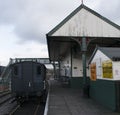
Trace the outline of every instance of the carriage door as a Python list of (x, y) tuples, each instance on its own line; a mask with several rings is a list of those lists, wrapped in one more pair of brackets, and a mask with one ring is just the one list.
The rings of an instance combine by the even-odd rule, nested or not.
[(23, 72), (24, 86), (26, 93), (33, 91), (33, 77), (32, 79), (33, 71), (33, 63), (31, 62), (26, 62), (28, 63), (24, 63), (23, 69), (22, 73)]

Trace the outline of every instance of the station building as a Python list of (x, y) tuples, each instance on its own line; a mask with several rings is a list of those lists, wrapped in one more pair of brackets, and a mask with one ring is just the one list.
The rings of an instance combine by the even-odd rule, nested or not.
[[(85, 86), (90, 86), (90, 96), (100, 102), (101, 101), (104, 105), (114, 110), (116, 110), (116, 96), (110, 103), (108, 102), (104, 103), (108, 95), (106, 95), (100, 100), (100, 95), (95, 95), (95, 91), (98, 89), (91, 88), (98, 85), (99, 88), (105, 85), (110, 83), (108, 82), (104, 82), (104, 78), (102, 84), (100, 84), (100, 82), (96, 80), (96, 76), (94, 76), (94, 72), (91, 80), (90, 64), (92, 64), (90, 60), (92, 60), (93, 53), (96, 47), (97, 46), (102, 47), (106, 47), (109, 49), (108, 47), (115, 47), (120, 48), (120, 26), (114, 23), (108, 19), (99, 14), (93, 10), (82, 4), (76, 9), (61, 22), (46, 35), (47, 39), (48, 48), (50, 61), (54, 64), (58, 61), (59, 70), (57, 70), (57, 71), (59, 78), (69, 78), (68, 82), (71, 88), (81, 88)], [(110, 91), (111, 96), (114, 95), (114, 91), (116, 90), (115, 88), (113, 92)], [(117, 105), (117, 109), (118, 107), (119, 109), (120, 105)], [(112, 84), (107, 87), (112, 87)], [(105, 90), (104, 89), (101, 93), (105, 92)], [(119, 79), (115, 79), (118, 80), (119, 82)]]
[(90, 79), (90, 97), (91, 97), (96, 100), (100, 103), (113, 110), (120, 110), (120, 47), (96, 47), (96, 48), (93, 53), (89, 61)]

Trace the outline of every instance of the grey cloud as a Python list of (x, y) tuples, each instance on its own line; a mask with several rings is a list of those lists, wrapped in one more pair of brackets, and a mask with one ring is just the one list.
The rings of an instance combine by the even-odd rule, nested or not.
[(119, 25), (120, 25), (119, 21), (120, 23), (120, 12), (119, 14), (120, 8), (120, 0), (108, 0), (110, 1), (101, 0), (99, 6), (98, 7), (98, 11), (102, 14), (104, 14), (102, 15), (113, 21)]
[[(18, 36), (21, 43), (24, 42), (22, 43), (29, 41), (34, 41), (42, 43), (46, 43), (45, 34), (48, 32), (53, 28), (61, 21), (70, 13), (79, 6), (80, 2), (79, 0), (72, 1), (70, 0), (56, 1), (58, 0), (4, 0), (0, 0), (0, 24), (10, 24), (14, 25), (15, 28), (14, 29), (15, 34)], [(102, 0), (94, 1), (96, 0), (90, 0), (92, 1), (94, 5), (90, 2), (89, 1), (87, 6), (91, 8), (91, 6), (99, 12), (103, 15), (106, 16), (114, 21), (116, 21), (120, 22), (120, 13), (117, 12), (120, 11), (120, 0), (111, 1), (109, 0), (109, 4), (108, 1)], [(88, 2), (86, 1), (85, 1), (86, 3)]]
[(0, 1), (0, 23), (8, 23), (6, 24), (10, 23), (14, 23), (18, 17), (19, 14), (22, 13), (22, 12), (25, 8), (24, 0), (19, 0), (21, 1), (17, 0), (18, 1), (14, 0), (3, 0), (5, 1), (1, 0)]
[[(68, 7), (64, 5), (70, 1), (68, 0), (64, 1), (64, 2), (53, 0), (16, 0), (0, 0), (0, 24), (10, 24), (14, 25), (15, 29), (14, 30), (15, 34), (20, 38), (20, 42), (26, 42), (31, 40), (43, 43), (45, 43), (45, 34), (52, 29), (51, 27), (55, 26), (62, 16), (64, 17), (63, 13), (67, 12), (67, 10), (64, 10)], [(68, 6), (70, 6), (69, 4)], [(62, 5), (62, 9), (61, 7)]]

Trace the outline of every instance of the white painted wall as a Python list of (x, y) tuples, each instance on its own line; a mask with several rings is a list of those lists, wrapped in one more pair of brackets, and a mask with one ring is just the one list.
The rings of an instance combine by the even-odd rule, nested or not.
[[(96, 63), (96, 73), (97, 79), (103, 79), (102, 76), (102, 72), (103, 74), (102, 69), (102, 62), (105, 61), (110, 60), (110, 58), (109, 58), (103, 53), (99, 50), (98, 49), (91, 62), (92, 63), (96, 62), (94, 63)], [(105, 79), (106, 79), (106, 78), (105, 77)]]
[(91, 62), (91, 63), (94, 62), (95, 62), (100, 59), (101, 61), (102, 62), (108, 60), (110, 60), (110, 58), (108, 57), (103, 53), (99, 50), (98, 49)]
[(113, 62), (113, 72), (114, 80), (120, 80), (120, 61), (116, 61), (118, 62)]
[[(60, 72), (61, 76), (69, 76), (70, 78), (71, 74), (71, 58), (70, 51), (65, 58), (61, 61), (61, 71)], [(66, 72), (65, 73), (65, 71), (66, 71)]]
[[(95, 55), (91, 62), (91, 63), (96, 62), (96, 69), (97, 79), (111, 80), (120, 80), (120, 61), (114, 62), (116, 61), (113, 61), (104, 54), (99, 50), (98, 50)], [(112, 69), (113, 73), (113, 79), (105, 78), (102, 77), (102, 72), (103, 74), (102, 69), (102, 63), (103, 61), (107, 61), (108, 60), (112, 61), (112, 67), (113, 71)]]
[[(73, 58), (72, 61), (72, 77), (83, 77), (83, 65), (82, 58), (80, 57), (78, 58)], [(87, 67), (86, 70), (86, 75), (89, 76), (90, 76), (90, 73)], [(87, 59), (86, 61), (88, 61)], [(86, 62), (86, 64), (87, 64), (87, 63)]]
[(83, 36), (100, 37), (116, 37), (120, 38), (120, 30), (111, 25), (100, 18), (96, 16), (90, 12), (83, 8), (84, 9), (82, 9), (75, 15), (69, 20), (60, 28), (54, 33), (53, 34), (52, 36)]
[(83, 75), (83, 70), (81, 57), (79, 58), (73, 58), (72, 61), (72, 77), (82, 77)]
[[(72, 77), (70, 76), (75, 77), (83, 77), (83, 68), (82, 59), (82, 55), (77, 54), (73, 53), (72, 60), (72, 76), (71, 73), (71, 54), (69, 53), (71, 53), (69, 50), (66, 56), (61, 62), (61, 72), (60, 70), (61, 76), (66, 76)], [(89, 76), (89, 71), (87, 68), (87, 76)], [(67, 74), (65, 75), (65, 68), (67, 70)], [(88, 57), (87, 60), (88, 62)]]

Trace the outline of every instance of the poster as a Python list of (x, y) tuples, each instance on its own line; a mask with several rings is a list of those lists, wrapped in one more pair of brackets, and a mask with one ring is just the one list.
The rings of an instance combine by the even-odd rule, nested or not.
[(107, 61), (102, 62), (102, 66), (103, 74), (103, 78), (106, 78), (113, 79), (112, 65), (112, 61), (109, 60)]
[(96, 63), (91, 63), (90, 66), (90, 71), (91, 75), (90, 79), (93, 81), (96, 81)]

